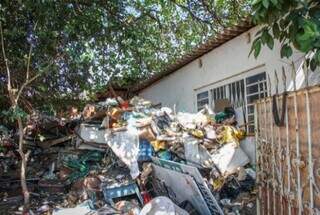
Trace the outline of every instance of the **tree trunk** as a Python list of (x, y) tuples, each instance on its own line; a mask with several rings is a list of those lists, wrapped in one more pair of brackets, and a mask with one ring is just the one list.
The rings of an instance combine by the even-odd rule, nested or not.
[[(0, 20), (0, 39), (2, 50), (3, 58), (5, 63), (5, 67), (7, 72), (7, 86), (8, 94), (11, 104), (11, 108), (15, 111), (17, 110), (18, 102), (20, 96), (24, 88), (25, 87), (38, 77), (42, 73), (40, 73), (29, 79), (29, 72), (30, 62), (32, 50), (32, 44), (30, 47), (30, 51), (29, 51), (27, 67), (26, 76), (26, 80), (24, 84), (23, 84), (17, 94), (16, 93), (11, 84), (11, 74), (7, 57), (6, 56), (4, 44), (3, 31), (2, 27), (2, 23)], [(21, 159), (21, 174), (20, 172), (21, 182), (22, 192), (24, 197), (24, 201), (23, 214), (25, 214), (29, 213), (30, 200), (30, 196), (27, 185), (26, 180), (26, 170), (28, 158), (30, 153), (29, 151), (25, 154), (23, 150), (23, 140), (24, 132), (23, 123), (21, 118), (18, 114), (17, 118), (19, 133), (19, 149), (18, 151), (20, 155)]]
[(20, 116), (18, 116), (17, 119), (18, 123), (19, 135), (19, 151), (18, 149), (21, 159), (21, 174), (20, 172), (21, 182), (22, 191), (24, 198), (24, 203), (23, 212), (24, 214), (28, 212), (29, 211), (30, 201), (30, 196), (27, 185), (26, 180), (26, 170), (28, 158), (29, 153), (25, 154), (23, 150), (23, 136), (24, 134), (22, 120)]

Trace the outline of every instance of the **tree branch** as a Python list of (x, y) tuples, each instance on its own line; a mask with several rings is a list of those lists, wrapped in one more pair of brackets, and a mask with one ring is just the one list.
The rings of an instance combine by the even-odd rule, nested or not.
[(41, 73), (39, 73), (37, 74), (30, 79), (25, 81), (22, 85), (18, 92), (17, 96), (16, 97), (16, 103), (17, 103), (21, 94), (25, 87), (35, 80), (36, 79), (41, 75), (43, 74)]
[[(147, 16), (153, 20), (156, 21), (161, 31), (163, 28), (162, 24), (158, 16), (157, 17), (157, 12), (156, 10), (148, 9), (150, 10), (145, 10), (145, 9), (140, 7), (136, 7), (136, 10), (139, 10), (141, 14), (140, 16), (135, 19), (135, 23), (136, 22), (141, 19), (145, 16)], [(152, 12), (155, 12), (155, 14), (152, 14)]]
[(214, 24), (206, 20), (204, 20), (199, 17), (190, 10), (187, 6), (180, 4), (175, 0), (169, 0), (179, 7), (183, 9), (189, 13), (193, 19), (194, 19), (201, 23), (205, 23), (211, 26)]
[[(44, 70), (45, 71), (39, 72), (39, 73), (35, 75), (31, 78), (30, 79), (25, 81), (22, 85), (18, 92), (17, 96), (16, 97), (16, 102), (18, 102), (19, 98), (20, 97), (22, 92), (23, 92), (24, 88), (35, 80), (40, 76), (45, 73), (47, 69), (49, 69), (52, 64), (53, 66), (54, 61), (52, 59), (52, 63), (51, 61)], [(63, 54), (59, 57), (63, 57), (65, 55)]]
[(147, 12), (146, 11), (146, 15), (155, 21), (156, 21), (161, 31), (163, 29), (162, 24), (158, 16), (157, 15), (153, 15), (151, 12), (151, 11)]
[(28, 53), (27, 64), (26, 79), (27, 82), (29, 80), (30, 66), (31, 59), (32, 49), (32, 44), (30, 44), (29, 55)]
[[(30, 43), (30, 47), (27, 60), (27, 66), (26, 77), (26, 81), (30, 80), (29, 79), (30, 73), (30, 66), (32, 51), (32, 46), (33, 48), (32, 43), (31, 41)], [(36, 22), (34, 27), (33, 30), (34, 31), (35, 31), (37, 26), (37, 22)]]
[(201, 0), (201, 1), (205, 8), (213, 18), (217, 21), (220, 26), (224, 28), (226, 27), (223, 23), (221, 19), (219, 18), (214, 10), (211, 9), (206, 0)]
[(5, 53), (4, 41), (3, 30), (2, 26), (2, 22), (0, 20), (0, 32), (1, 40), (2, 52), (4, 59), (6, 67), (8, 81), (7, 79), (7, 86), (9, 91), (11, 91), (12, 87), (11, 86), (11, 76), (9, 67), (8, 62), (8, 60)]

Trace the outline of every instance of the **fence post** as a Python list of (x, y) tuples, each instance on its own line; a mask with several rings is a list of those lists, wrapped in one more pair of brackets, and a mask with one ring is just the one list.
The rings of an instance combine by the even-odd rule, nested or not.
[(295, 127), (296, 147), (296, 156), (297, 156), (296, 160), (297, 180), (297, 189), (298, 209), (298, 214), (301, 215), (302, 213), (302, 192), (301, 187), (300, 168), (301, 159), (300, 150), (300, 141), (299, 130), (298, 113), (297, 100), (296, 81), (296, 71), (295, 66), (293, 61), (292, 64), (292, 74), (294, 85), (294, 109), (295, 123)]

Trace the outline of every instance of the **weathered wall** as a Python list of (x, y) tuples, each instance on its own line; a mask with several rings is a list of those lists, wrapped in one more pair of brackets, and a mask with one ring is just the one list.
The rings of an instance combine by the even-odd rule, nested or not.
[[(260, 72), (265, 71), (269, 74), (272, 82), (274, 81), (274, 70), (277, 70), (280, 76), (281, 68), (283, 65), (287, 70), (287, 80), (290, 81), (290, 67), (289, 63), (293, 60), (297, 65), (301, 62), (303, 55), (295, 50), (291, 60), (280, 58), (280, 45), (276, 43), (273, 52), (266, 47), (263, 48), (258, 59), (254, 59), (253, 55), (248, 57), (251, 48), (251, 44), (259, 27), (255, 27), (215, 49), (201, 57), (202, 65), (200, 68), (199, 59), (197, 59), (175, 72), (150, 86), (140, 92), (140, 96), (157, 103), (161, 102), (162, 105), (172, 107), (176, 105), (177, 110), (182, 111), (196, 111), (196, 94), (203, 90), (212, 88), (209, 84), (218, 82), (222, 80), (227, 83), (238, 79), (243, 76)], [(282, 84), (281, 75), (279, 79)], [(272, 92), (276, 91), (272, 88)], [(249, 43), (249, 36), (251, 39)], [(257, 69), (253, 68), (260, 67)]]

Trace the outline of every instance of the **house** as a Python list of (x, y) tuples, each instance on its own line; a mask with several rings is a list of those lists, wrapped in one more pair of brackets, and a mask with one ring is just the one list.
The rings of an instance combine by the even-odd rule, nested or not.
[[(260, 27), (252, 25), (249, 21), (244, 21), (232, 27), (225, 30), (198, 47), (190, 53), (177, 60), (173, 65), (169, 65), (166, 69), (147, 80), (140, 83), (136, 89), (140, 96), (153, 102), (162, 104), (162, 106), (175, 107), (177, 111), (181, 111), (196, 112), (203, 108), (206, 104), (213, 105), (215, 100), (228, 98), (236, 110), (240, 124), (247, 122), (249, 131), (253, 132), (254, 112), (254, 101), (267, 95), (276, 93), (276, 71), (279, 82), (279, 93), (283, 91), (284, 87), (293, 90), (291, 74), (293, 61), (298, 70), (304, 58), (303, 54), (295, 50), (291, 59), (281, 59), (280, 54), (281, 45), (276, 41), (273, 51), (267, 47), (263, 47), (258, 58), (256, 60), (253, 55), (249, 56), (253, 40)], [(297, 75), (297, 88), (304, 87), (304, 73), (300, 71), (301, 74)], [(284, 67), (286, 76), (286, 86), (283, 85), (282, 78), (282, 67)], [(318, 75), (316, 78), (312, 77), (311, 80), (319, 80)]]
[[(236, 111), (238, 125), (246, 125), (249, 135), (241, 142), (240, 146), (250, 158), (251, 164), (256, 165), (258, 190), (257, 207), (258, 214), (277, 214), (277, 209), (285, 214), (300, 214), (306, 210), (318, 215), (320, 202), (314, 187), (318, 187), (319, 182), (315, 178), (314, 173), (319, 169), (319, 163), (315, 162), (319, 155), (319, 117), (320, 71), (310, 72), (303, 65), (305, 55), (294, 49), (291, 59), (281, 59), (280, 54), (281, 44), (276, 42), (273, 50), (263, 46), (259, 57), (248, 56), (255, 36), (259, 30), (260, 26), (254, 26), (249, 22), (245, 21), (224, 31), (212, 38), (159, 73), (136, 86), (136, 90), (140, 96), (164, 106), (175, 107), (176, 111), (196, 112), (202, 109), (205, 105), (214, 106), (219, 99), (228, 99)], [(281, 115), (278, 107), (274, 109), (277, 99), (282, 100)], [(281, 93), (285, 91), (293, 91), (282, 96), (270, 98), (269, 96)], [(255, 103), (259, 99), (268, 96), (269, 98), (263, 99)], [(318, 85), (314, 87), (301, 88), (313, 85)], [(298, 160), (300, 165), (295, 165)], [(254, 106), (257, 115), (255, 116)]]

